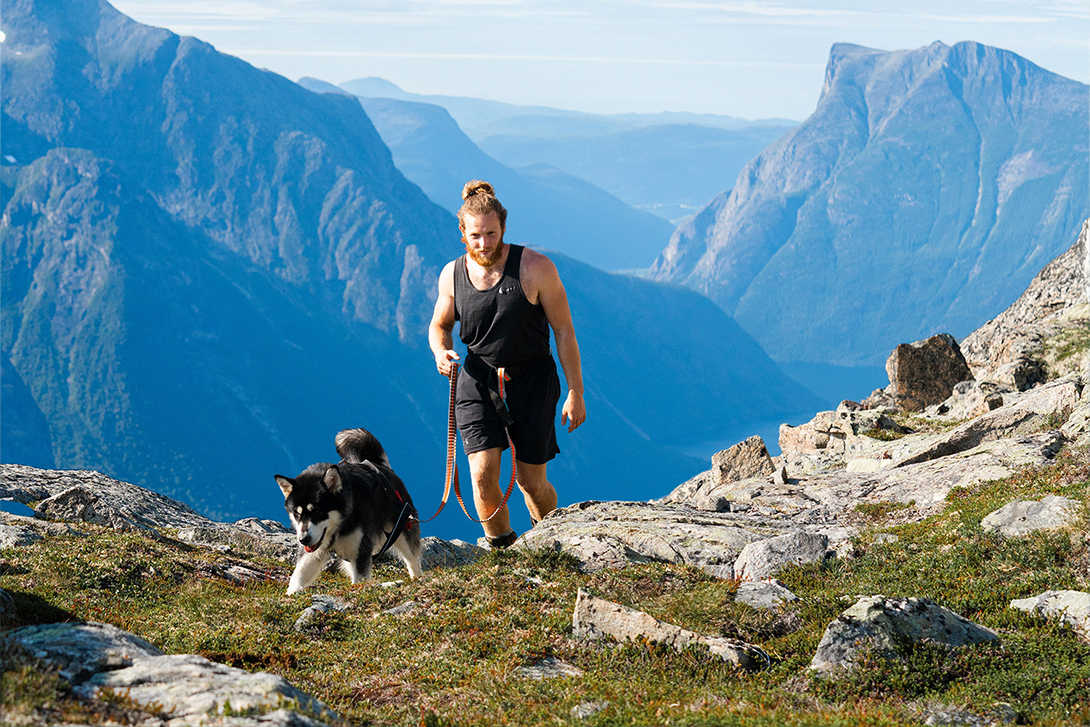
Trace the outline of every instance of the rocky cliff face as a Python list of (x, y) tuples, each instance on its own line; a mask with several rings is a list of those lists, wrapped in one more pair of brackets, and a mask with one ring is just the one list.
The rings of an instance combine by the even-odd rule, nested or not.
[(1088, 212), (1088, 86), (1051, 74), (1010, 52), (967, 42), (948, 47), (940, 43), (914, 51), (885, 52), (841, 44), (832, 49), (822, 96), (812, 117), (763, 152), (739, 176), (733, 188), (679, 228), (653, 269), (656, 278), (686, 284), (710, 295), (777, 359), (878, 364), (896, 342), (923, 338), (940, 329), (961, 337), (1012, 302), (1041, 267), (1068, 246)]

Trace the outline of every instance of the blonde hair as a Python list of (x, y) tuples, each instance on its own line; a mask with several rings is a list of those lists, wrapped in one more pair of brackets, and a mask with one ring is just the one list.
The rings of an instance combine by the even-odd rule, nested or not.
[(491, 184), (482, 180), (471, 180), (464, 185), (462, 193), (463, 204), (457, 213), (460, 228), (464, 230), (465, 226), (464, 215), (469, 214), (479, 218), (493, 212), (497, 214), (502, 227), (505, 227), (507, 211), (495, 196), (495, 190)]

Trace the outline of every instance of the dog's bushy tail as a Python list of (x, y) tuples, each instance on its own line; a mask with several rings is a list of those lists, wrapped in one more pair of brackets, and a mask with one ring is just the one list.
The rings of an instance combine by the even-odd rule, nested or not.
[(336, 451), (346, 463), (355, 464), (361, 464), (364, 460), (389, 468), (390, 463), (382, 446), (374, 435), (362, 428), (345, 429), (337, 433), (335, 440)]

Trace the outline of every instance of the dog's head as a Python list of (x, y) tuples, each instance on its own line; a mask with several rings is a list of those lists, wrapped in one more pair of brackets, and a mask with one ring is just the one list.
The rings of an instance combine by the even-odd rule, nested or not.
[(318, 464), (310, 467), (294, 479), (275, 474), (275, 479), (285, 497), (285, 507), (299, 542), (308, 553), (328, 547), (343, 518), (344, 497), (341, 474), (336, 465)]

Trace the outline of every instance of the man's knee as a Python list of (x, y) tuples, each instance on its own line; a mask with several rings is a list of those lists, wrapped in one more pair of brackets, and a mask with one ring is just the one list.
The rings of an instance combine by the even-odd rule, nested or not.
[(499, 480), (501, 449), (487, 449), (468, 454), (468, 458), (474, 486), (498, 486)]

